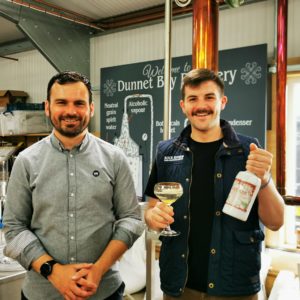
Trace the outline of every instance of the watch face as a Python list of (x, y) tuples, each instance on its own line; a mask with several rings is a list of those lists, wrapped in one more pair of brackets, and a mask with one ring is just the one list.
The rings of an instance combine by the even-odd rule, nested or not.
[(46, 277), (51, 274), (52, 268), (52, 266), (47, 262), (45, 263), (41, 266), (41, 274)]
[(52, 266), (56, 263), (53, 259), (52, 261), (46, 262), (41, 266), (40, 271), (41, 275), (43, 275), (46, 279), (52, 272)]

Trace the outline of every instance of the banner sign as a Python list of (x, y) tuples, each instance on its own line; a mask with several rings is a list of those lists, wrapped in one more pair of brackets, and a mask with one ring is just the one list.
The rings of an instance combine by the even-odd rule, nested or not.
[[(101, 138), (122, 148), (129, 160), (136, 186), (138, 196), (142, 196), (155, 155), (155, 149), (157, 144), (163, 137), (164, 60), (151, 61), (105, 68), (101, 68), (101, 117)], [(237, 132), (257, 138), (263, 147), (265, 146), (266, 124), (266, 118), (267, 62), (267, 44), (219, 51), (219, 76), (223, 79), (225, 86), (225, 94), (228, 98), (228, 102), (220, 117), (231, 123)], [(180, 90), (181, 81), (186, 72), (191, 71), (191, 56), (184, 56), (172, 58), (171, 80), (171, 136), (177, 136), (187, 124), (187, 120), (183, 114), (179, 105), (181, 97)]]

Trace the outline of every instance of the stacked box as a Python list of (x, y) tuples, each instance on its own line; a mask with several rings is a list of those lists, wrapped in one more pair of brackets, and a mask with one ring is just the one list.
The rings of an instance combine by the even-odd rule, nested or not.
[(0, 90), (0, 106), (3, 107), (7, 106), (8, 104), (15, 103), (25, 103), (28, 97), (28, 95), (27, 93), (23, 91), (11, 90)]

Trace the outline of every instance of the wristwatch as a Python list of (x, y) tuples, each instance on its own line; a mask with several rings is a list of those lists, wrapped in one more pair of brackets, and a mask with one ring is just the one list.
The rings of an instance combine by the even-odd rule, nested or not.
[(40, 274), (46, 278), (47, 280), (48, 278), (48, 276), (52, 273), (53, 267), (53, 265), (57, 263), (57, 261), (53, 260), (49, 260), (51, 261), (48, 261), (42, 264), (40, 268)]

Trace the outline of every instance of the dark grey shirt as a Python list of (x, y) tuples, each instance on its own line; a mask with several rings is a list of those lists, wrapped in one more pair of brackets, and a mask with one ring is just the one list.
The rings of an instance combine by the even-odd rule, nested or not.
[[(142, 232), (143, 228), (131, 173), (125, 156), (120, 149), (88, 133), (81, 144), (71, 151), (65, 150), (53, 134), (36, 143), (19, 154), (14, 164), (8, 186), (8, 190), (4, 216), (6, 246), (5, 255), (15, 259), (28, 270), (32, 262), (43, 254), (47, 253), (63, 264), (87, 262), (94, 262), (100, 257), (110, 240), (120, 240), (124, 242), (130, 247)], [(40, 299), (63, 299), (50, 282), (31, 269), (27, 273), (23, 289), (26, 296), (31, 300)], [(110, 295), (122, 282), (116, 269), (112, 267), (104, 276), (96, 295), (90, 299), (103, 299)]]

